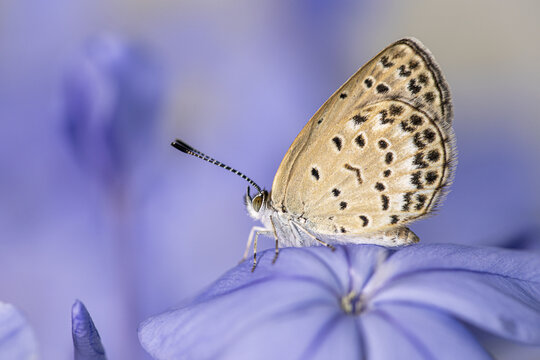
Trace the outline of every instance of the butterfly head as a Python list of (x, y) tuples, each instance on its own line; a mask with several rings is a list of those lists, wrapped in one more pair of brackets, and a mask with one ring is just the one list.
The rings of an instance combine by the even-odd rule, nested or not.
[(268, 192), (265, 190), (263, 190), (257, 194), (252, 198), (250, 194), (250, 190), (249, 186), (248, 186), (245, 198), (246, 207), (249, 215), (254, 219), (259, 220), (264, 214), (267, 207), (268, 196)]

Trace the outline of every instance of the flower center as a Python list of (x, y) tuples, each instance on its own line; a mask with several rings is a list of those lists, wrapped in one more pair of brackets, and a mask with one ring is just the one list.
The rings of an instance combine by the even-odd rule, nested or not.
[(365, 303), (363, 300), (361, 295), (356, 293), (353, 289), (346, 296), (341, 297), (340, 305), (344, 312), (350, 315), (358, 315), (365, 310)]

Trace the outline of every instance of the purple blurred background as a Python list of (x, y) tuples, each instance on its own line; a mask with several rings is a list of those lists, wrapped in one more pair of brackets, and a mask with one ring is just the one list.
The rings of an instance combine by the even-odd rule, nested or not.
[[(463, 0), (445, 3), (425, 1), (227, 1), (113, 1), (76, 2), (53, 0), (47, 2), (5, 1), (0, 4), (0, 275), (0, 300), (16, 305), (33, 325), (43, 359), (71, 359), (70, 308), (76, 298), (85, 302), (100, 332), (110, 359), (147, 359), (137, 340), (136, 329), (141, 321), (195, 294), (240, 260), (252, 222), (246, 215), (242, 200), (246, 185), (242, 180), (208, 164), (180, 154), (168, 144), (176, 136), (243, 172), (268, 189), (284, 153), (312, 114), (357, 69), (388, 44), (404, 36), (418, 37), (433, 53), (443, 69), (453, 92), (459, 159), (455, 183), (439, 215), (411, 226), (423, 241), (502, 245), (526, 233), (538, 247), (540, 220), (539, 162), (540, 42), (539, 3), (530, 0), (514, 3)], [(272, 240), (262, 240), (260, 248), (272, 247)]]

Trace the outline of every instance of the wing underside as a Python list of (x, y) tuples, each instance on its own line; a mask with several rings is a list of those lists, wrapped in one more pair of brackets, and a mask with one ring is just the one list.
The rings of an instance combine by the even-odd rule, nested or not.
[(440, 201), (452, 177), (455, 160), (454, 137), (451, 126), (452, 110), (448, 87), (432, 56), (416, 39), (403, 39), (389, 46), (359, 70), (317, 111), (295, 140), (281, 163), (273, 183), (271, 197), (272, 205), (278, 210), (305, 217), (310, 223), (313, 231), (323, 234), (366, 234), (392, 230), (428, 214)]

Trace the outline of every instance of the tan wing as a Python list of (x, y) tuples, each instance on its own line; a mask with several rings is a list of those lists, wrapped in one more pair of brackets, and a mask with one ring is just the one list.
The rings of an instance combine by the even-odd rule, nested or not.
[(445, 186), (451, 181), (455, 156), (453, 132), (451, 128), (452, 108), (448, 87), (431, 54), (416, 39), (402, 39), (389, 46), (359, 70), (318, 110), (294, 141), (279, 167), (272, 187), (271, 202), (276, 209), (305, 217), (314, 231), (325, 234), (347, 233), (347, 235), (371, 233), (396, 228), (429, 213), (440, 200)]

